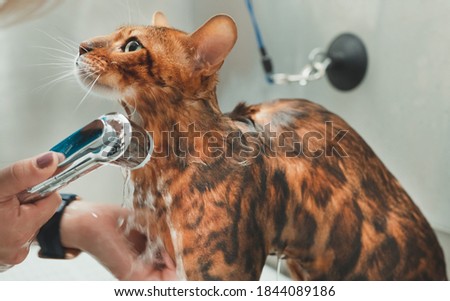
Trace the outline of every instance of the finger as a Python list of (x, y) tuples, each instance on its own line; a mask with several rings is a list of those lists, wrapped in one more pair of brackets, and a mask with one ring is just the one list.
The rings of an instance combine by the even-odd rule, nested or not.
[(57, 210), (61, 203), (61, 196), (57, 193), (53, 193), (45, 198), (33, 203), (25, 204), (20, 207), (20, 211), (19, 213), (20, 219), (24, 220), (31, 228), (37, 230), (41, 228), (54, 214)]
[(135, 251), (139, 254), (141, 254), (144, 252), (148, 242), (147, 237), (143, 234), (136, 230), (131, 230), (126, 236), (129, 242), (133, 247)]
[(147, 262), (142, 258), (138, 258), (134, 263), (133, 267), (132, 272), (126, 280), (148, 280), (152, 281), (159, 280), (157, 281), (163, 280), (167, 281), (168, 280), (173, 281), (179, 279), (177, 275), (176, 265), (165, 251), (162, 251), (162, 255), (161, 259), (163, 260), (165, 266), (162, 266), (161, 263), (157, 265), (153, 262)]
[(104, 248), (103, 250), (108, 252), (102, 252), (97, 255), (103, 254), (103, 256), (99, 256), (97, 257), (105, 267), (107, 267), (110, 272), (119, 279), (124, 280), (129, 279), (133, 271), (134, 267), (134, 263), (137, 261), (138, 255), (137, 253), (128, 241), (124, 236), (122, 232), (116, 231), (116, 238), (110, 238), (108, 248)]
[(0, 197), (6, 197), (15, 195), (25, 189), (35, 185), (49, 178), (56, 170), (58, 163), (62, 161), (65, 157), (61, 154), (58, 154), (54, 152), (48, 152), (39, 156), (19, 161), (1, 170), (0, 171)]
[(163, 252), (162, 254), (162, 258), (164, 262), (166, 265), (167, 269), (171, 270), (175, 270), (176, 269), (176, 265), (172, 258), (170, 256), (167, 252)]

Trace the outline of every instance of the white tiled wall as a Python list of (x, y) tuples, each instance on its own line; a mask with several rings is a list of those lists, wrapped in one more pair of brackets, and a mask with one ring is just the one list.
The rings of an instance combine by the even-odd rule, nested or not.
[(402, 184), (438, 232), (448, 262), (450, 258), (450, 158), (450, 88), (449, 55), (450, 1), (384, 0), (355, 1), (351, 0), (286, 0), (280, 1), (264, 0), (252, 1), (267, 50), (273, 61), (275, 72), (296, 73), (306, 64), (309, 52), (318, 46), (326, 49), (334, 38), (344, 32), (351, 32), (359, 36), (364, 42), (368, 52), (369, 64), (367, 76), (357, 89), (344, 93), (334, 89), (326, 79), (311, 83), (305, 87), (294, 84), (289, 86), (273, 86), (265, 82), (253, 30), (244, 1), (215, 1), (215, 5), (208, 5), (209, 0), (196, 0), (194, 4), (194, 17), (198, 25), (215, 14), (224, 12), (232, 15), (238, 25), (239, 35), (237, 44), (222, 68), (218, 94), (220, 104), (225, 111), (230, 110), (240, 101), (254, 103), (277, 98), (306, 98), (322, 105), (340, 115), (358, 131)]
[(335, 89), (324, 79), (302, 87), (296, 84), (288, 86), (273, 86), (265, 82), (253, 30), (244, 1), (214, 1), (215, 5), (208, 5), (208, 0), (193, 0), (195, 23), (199, 25), (214, 14), (225, 12), (234, 17), (239, 29), (238, 42), (222, 69), (218, 95), (222, 107), (225, 111), (230, 110), (240, 101), (254, 103), (282, 97), (307, 98), (324, 106), (343, 117), (359, 132), (403, 185), (431, 222), (434, 227), (450, 233), (450, 184), (450, 158), (450, 88), (449, 55), (450, 1), (388, 0), (355, 1), (349, 0), (286, 0), (274, 2), (270, 0), (253, 1), (254, 8), (267, 49), (274, 63), (275, 72), (297, 73), (307, 62), (307, 56), (312, 49), (319, 47), (326, 49), (335, 37), (344, 32), (351, 32), (359, 36), (365, 43), (369, 58), (368, 74), (362, 84), (355, 90), (344, 93)]

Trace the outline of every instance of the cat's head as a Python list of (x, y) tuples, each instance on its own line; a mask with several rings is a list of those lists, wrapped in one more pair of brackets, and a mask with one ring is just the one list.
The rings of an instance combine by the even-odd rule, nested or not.
[(130, 106), (135, 106), (134, 99), (145, 99), (146, 106), (152, 106), (152, 102), (161, 102), (185, 99), (201, 99), (215, 88), (217, 72), (238, 38), (236, 26), (232, 18), (226, 15), (218, 15), (212, 18), (194, 32), (189, 34), (170, 27), (163, 13), (158, 12), (153, 15), (153, 24), (149, 26), (125, 26), (121, 27), (111, 34), (90, 39), (80, 44), (79, 55), (76, 61), (76, 71), (78, 79), (85, 87), (108, 97), (124, 101)]

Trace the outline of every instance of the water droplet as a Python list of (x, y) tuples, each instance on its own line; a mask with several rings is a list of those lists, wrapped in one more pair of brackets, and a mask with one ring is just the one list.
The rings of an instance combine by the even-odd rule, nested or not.
[(282, 255), (278, 253), (277, 256), (277, 266), (276, 281), (279, 281), (281, 269), (281, 265)]

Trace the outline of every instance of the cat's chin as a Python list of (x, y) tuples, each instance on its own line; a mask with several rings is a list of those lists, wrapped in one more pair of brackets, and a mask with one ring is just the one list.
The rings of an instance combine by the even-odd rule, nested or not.
[(92, 78), (87, 77), (79, 72), (76, 72), (77, 76), (76, 77), (81, 87), (87, 91), (87, 93), (91, 93), (100, 97), (112, 100), (116, 100), (121, 98), (121, 94), (116, 90), (108, 86), (98, 82), (95, 78), (91, 79)]
[[(110, 87), (99, 84), (97, 85), (95, 85), (92, 89), (92, 93), (103, 98), (104, 98), (115, 101), (119, 99), (121, 99), (121, 94), (117, 91), (113, 89), (110, 88)], [(85, 86), (84, 87), (85, 89), (89, 89)]]

